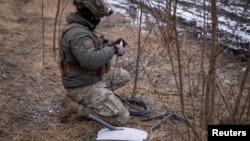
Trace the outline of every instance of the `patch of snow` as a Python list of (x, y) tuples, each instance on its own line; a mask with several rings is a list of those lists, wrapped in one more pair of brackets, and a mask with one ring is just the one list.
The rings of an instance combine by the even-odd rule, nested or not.
[[(218, 16), (218, 27), (219, 31), (227, 34), (231, 36), (230, 40), (234, 40), (237, 42), (250, 42), (250, 25), (248, 22), (241, 22), (238, 17), (244, 17), (246, 21), (250, 19), (250, 17), (246, 16), (250, 14), (250, 9), (245, 9), (244, 5), (245, 2), (241, 0), (236, 1), (234, 0), (229, 0), (224, 2), (221, 0), (217, 2), (218, 13), (225, 13)], [(204, 13), (203, 9), (204, 5), (209, 6), (210, 3), (206, 2), (205, 5), (203, 0), (179, 0), (177, 7), (177, 17), (183, 19), (188, 23), (195, 22), (197, 27), (204, 27), (204, 19), (203, 17)], [(138, 16), (140, 11), (139, 7), (134, 3), (129, 0), (106, 0), (106, 2), (111, 9), (124, 15), (133, 22), (134, 25), (138, 25), (139, 20)], [(147, 1), (144, 2), (148, 7), (152, 7), (162, 11), (164, 10), (166, 5), (165, 1), (155, 0)], [(143, 15), (143, 24), (147, 20), (156, 21), (150, 12), (145, 12), (144, 10)], [(211, 20), (207, 20), (207, 25), (211, 24)], [(206, 16), (208, 16), (211, 14), (209, 12), (205, 12)], [(137, 16), (132, 18), (131, 12)], [(140, 0), (134, 0), (132, 1), (140, 2)], [(163, 23), (158, 23), (161, 24)]]

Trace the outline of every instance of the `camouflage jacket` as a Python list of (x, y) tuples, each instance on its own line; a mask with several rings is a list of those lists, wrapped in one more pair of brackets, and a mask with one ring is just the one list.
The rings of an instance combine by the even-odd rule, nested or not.
[(61, 78), (63, 86), (67, 88), (77, 87), (90, 85), (94, 84), (102, 79), (102, 75), (109, 70), (110, 65), (110, 61), (115, 54), (115, 51), (112, 45), (108, 45), (104, 46), (103, 42), (94, 34), (93, 27), (90, 23), (77, 14), (76, 13), (72, 13), (67, 17), (67, 21), (69, 25), (75, 24), (76, 26), (69, 27), (65, 29), (59, 41), (60, 58)]

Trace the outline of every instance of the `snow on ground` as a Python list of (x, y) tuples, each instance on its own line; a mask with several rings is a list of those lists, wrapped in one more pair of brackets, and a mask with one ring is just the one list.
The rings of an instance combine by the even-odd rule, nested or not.
[[(232, 48), (246, 48), (236, 44), (239, 43), (250, 43), (250, 17), (246, 16), (250, 14), (250, 10), (245, 3), (244, 0), (229, 0), (225, 2), (221, 0), (217, 3), (219, 16), (218, 17), (218, 29), (221, 34), (222, 32), (221, 38), (226, 38), (222, 40), (230, 40), (230, 44), (231, 43), (235, 44), (230, 46)], [(209, 6), (209, 2), (204, 4), (204, 0), (179, 0), (179, 3), (177, 7), (177, 17), (183, 20), (187, 23), (194, 22), (196, 23), (196, 27), (204, 27), (204, 19), (203, 17), (204, 13), (203, 9), (204, 5)], [(138, 22), (138, 17), (140, 10), (138, 6), (133, 1), (139, 2), (141, 0), (106, 0), (106, 1), (111, 9), (122, 14), (132, 21), (136, 26)], [(156, 8), (159, 10), (164, 10), (165, 6), (165, 1), (161, 0), (144, 0), (147, 6)], [(143, 21), (148, 20), (154, 21), (155, 20), (152, 15), (148, 12), (143, 12)], [(207, 26), (211, 24), (211, 21), (208, 20)], [(210, 13), (206, 11), (206, 15), (210, 15)], [(133, 16), (130, 14), (133, 13)]]

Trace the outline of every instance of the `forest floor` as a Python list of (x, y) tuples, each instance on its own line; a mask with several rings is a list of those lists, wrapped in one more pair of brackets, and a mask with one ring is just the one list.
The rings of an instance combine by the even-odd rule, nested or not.
[[(53, 53), (53, 32), (54, 18), (50, 17), (45, 18), (46, 31), (45, 32), (45, 43), (43, 47), (42, 21), (41, 15), (29, 11), (30, 6), (28, 1), (18, 1), (15, 3), (11, 0), (0, 1), (0, 104), (0, 140), (3, 141), (71, 141), (87, 141), (93, 139), (96, 134), (102, 127), (92, 121), (82, 121), (74, 120), (65, 124), (60, 123), (58, 119), (58, 110), (65, 91), (60, 80), (60, 73), (57, 62), (57, 56), (58, 52)], [(165, 50), (161, 46), (156, 37), (150, 35), (141, 60), (143, 65), (140, 69), (138, 87), (136, 96), (153, 107), (155, 115), (173, 111), (181, 111), (180, 101), (171, 67), (170, 59), (166, 59)], [(132, 77), (134, 77), (137, 51), (137, 30), (128, 23), (125, 18), (118, 14), (111, 15), (113, 16), (103, 20), (97, 30), (103, 33), (107, 38), (115, 40), (117, 38), (122, 37), (127, 40), (129, 44), (125, 55), (117, 60), (117, 67), (122, 67), (130, 72)], [(170, 122), (150, 136), (150, 140), (154, 141), (173, 140), (187, 140), (187, 132), (185, 124), (178, 122)], [(196, 82), (192, 85), (198, 85), (198, 73), (195, 68), (199, 66), (201, 56), (196, 52), (200, 52), (201, 48), (196, 45), (186, 43), (184, 61), (194, 61), (191, 65), (191, 72), (184, 74)], [(227, 80), (228, 85), (236, 85), (231, 80), (239, 77), (239, 73), (232, 73), (242, 71), (242, 66), (235, 62), (223, 59), (223, 68), (218, 72), (223, 82)], [(200, 106), (198, 93), (192, 94), (187, 92), (186, 102), (187, 106), (187, 112), (194, 118), (200, 118), (199, 112)], [(148, 122), (140, 122), (141, 118), (132, 116), (130, 122), (125, 126), (145, 130), (149, 130), (156, 121)], [(128, 85), (121, 89), (116, 91), (117, 94), (128, 96), (132, 96), (134, 84), (133, 80)], [(217, 115), (226, 110), (221, 109)], [(172, 67), (178, 67), (175, 62)], [(203, 131), (203, 128), (196, 129)], [(114, 65), (116, 59), (114, 57)]]

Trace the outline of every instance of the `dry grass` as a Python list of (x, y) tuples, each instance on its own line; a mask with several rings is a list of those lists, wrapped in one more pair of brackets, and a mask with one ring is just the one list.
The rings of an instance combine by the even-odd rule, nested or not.
[[(82, 121), (73, 120), (67, 124), (63, 124), (59, 123), (57, 116), (60, 101), (65, 91), (61, 85), (59, 70), (52, 51), (54, 15), (55, 11), (55, 6), (54, 1), (45, 1), (45, 22), (46, 26), (45, 37), (45, 47), (42, 46), (41, 0), (33, 0), (25, 4), (25, 0), (19, 1), (14, 3), (14, 0), (2, 0), (0, 7), (0, 42), (0, 107), (0, 140), (5, 141), (72, 141), (85, 141), (90, 140), (101, 127), (97, 124), (91, 121), (86, 120)], [(181, 107), (179, 95), (177, 88), (173, 71), (178, 72), (176, 54), (173, 48), (168, 52), (167, 47), (163, 46), (156, 33), (149, 35), (145, 44), (140, 60), (138, 88), (135, 95), (142, 100), (152, 105), (154, 109), (153, 115), (163, 114), (172, 111), (181, 112)], [(189, 39), (183, 38), (180, 44), (181, 46), (183, 74), (184, 78), (185, 112), (189, 115), (193, 117), (196, 130), (200, 133), (201, 139), (206, 140), (206, 129), (201, 125), (203, 104), (202, 87), (204, 78), (201, 74), (201, 58), (204, 57), (204, 64), (202, 68), (206, 71), (208, 64), (208, 59), (202, 52), (202, 48), (199, 43)], [(235, 94), (238, 90), (240, 67), (227, 58), (222, 56), (221, 57), (217, 67), (218, 82), (221, 92), (216, 91), (216, 110), (214, 118), (215, 123), (225, 122), (229, 115), (231, 109), (228, 110), (225, 103), (233, 105), (235, 101)], [(114, 40), (122, 36), (129, 44), (126, 49), (126, 55), (118, 59), (117, 67), (122, 67), (128, 70), (134, 76), (137, 51), (137, 29), (132, 26), (120, 14), (116, 14), (111, 17), (103, 20), (98, 30), (106, 35), (107, 38)], [(149, 141), (164, 141), (169, 140), (173, 141), (188, 140), (197, 140), (187, 125), (179, 122), (172, 122), (170, 121), (150, 135)], [(145, 122), (141, 122), (139, 117), (132, 117), (127, 126), (136, 128), (148, 131), (157, 121)], [(116, 91), (114, 93), (131, 97), (134, 85), (132, 80), (127, 86)], [(65, 21), (65, 17), (73, 8), (69, 4), (62, 17), (62, 25)], [(43, 64), (43, 50), (45, 48), (45, 61)], [(142, 43), (147, 36), (144, 33), (142, 36)], [(249, 119), (243, 123), (250, 123)], [(170, 65), (173, 60), (173, 66)]]

